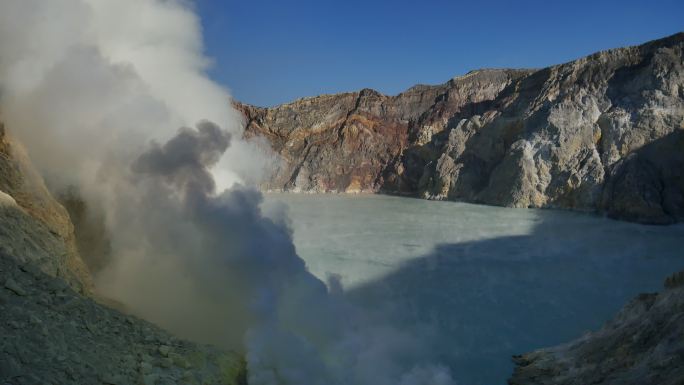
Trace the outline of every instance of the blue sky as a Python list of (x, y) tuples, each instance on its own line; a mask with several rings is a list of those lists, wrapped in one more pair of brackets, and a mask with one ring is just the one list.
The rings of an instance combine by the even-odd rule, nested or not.
[(270, 0), (196, 0), (203, 26), (207, 54), (216, 61), (210, 71), (212, 78), (229, 88), (236, 99), (261, 106), (280, 104), (300, 97), (370, 88), (393, 95), (417, 83), (437, 84), (473, 69), (492, 67), (541, 67), (567, 61), (604, 49), (640, 43), (684, 30), (684, 0), (616, 1), (492, 0), (488, 1), (406, 0)]

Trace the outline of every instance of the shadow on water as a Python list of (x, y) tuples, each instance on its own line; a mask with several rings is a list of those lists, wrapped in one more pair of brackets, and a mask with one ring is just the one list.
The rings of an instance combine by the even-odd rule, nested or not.
[[(400, 328), (412, 331), (429, 341), (440, 361), (449, 365), (459, 385), (488, 385), (505, 384), (512, 371), (511, 355), (572, 340), (587, 331), (596, 329), (613, 316), (631, 298), (641, 292), (659, 290), (665, 276), (684, 266), (684, 254), (679, 249), (684, 231), (682, 226), (660, 227), (638, 225), (573, 214), (540, 211), (538, 223), (528, 235), (498, 237), (493, 239), (451, 244), (440, 244), (430, 253), (408, 261), (397, 270), (382, 278), (350, 290), (347, 294), (352, 302), (377, 312)], [(658, 242), (648, 241), (653, 232), (658, 232)]]

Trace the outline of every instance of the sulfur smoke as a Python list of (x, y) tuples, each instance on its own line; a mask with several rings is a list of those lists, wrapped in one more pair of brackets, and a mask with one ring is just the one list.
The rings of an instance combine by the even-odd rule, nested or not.
[(334, 281), (328, 286), (311, 274), (296, 253), (285, 215), (264, 215), (261, 211), (262, 194), (249, 185), (256, 182), (273, 161), (263, 145), (242, 139), (240, 115), (230, 107), (229, 93), (206, 78), (205, 72), (210, 62), (203, 56), (200, 24), (190, 2), (178, 0), (7, 0), (0, 3), (0, 119), (25, 146), (54, 189), (76, 186), (89, 206), (102, 212), (111, 242), (112, 261), (97, 277), (99, 291), (123, 302), (135, 313), (189, 338), (243, 351), (247, 358), (250, 385), (445, 385), (453, 383), (447, 368), (432, 363), (430, 352), (418, 338), (389, 326), (376, 316), (361, 313), (346, 302)]

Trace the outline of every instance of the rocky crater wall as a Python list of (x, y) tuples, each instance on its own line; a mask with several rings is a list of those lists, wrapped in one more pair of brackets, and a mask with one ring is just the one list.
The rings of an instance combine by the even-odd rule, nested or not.
[(603, 51), (568, 63), (537, 70), (490, 69), (475, 71), (436, 86), (416, 86), (396, 96), (387, 96), (368, 89), (357, 92), (308, 98), (271, 108), (262, 108), (236, 103), (246, 118), (246, 137), (265, 137), (282, 160), (263, 187), (267, 190), (306, 192), (377, 192), (517, 207), (559, 208), (604, 213), (615, 218), (645, 223), (664, 224), (684, 220), (684, 141), (684, 32), (675, 35), (638, 46)]

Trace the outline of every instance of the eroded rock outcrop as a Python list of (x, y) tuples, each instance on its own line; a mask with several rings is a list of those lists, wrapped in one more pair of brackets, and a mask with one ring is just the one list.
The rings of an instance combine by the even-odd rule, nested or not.
[(538, 70), (487, 70), (475, 71), (438, 86), (417, 86), (397, 96), (385, 96), (371, 90), (303, 99), (272, 108), (260, 108), (238, 104), (246, 117), (246, 135), (266, 137), (283, 160), (264, 188), (272, 190), (331, 192), (380, 192), (406, 194), (432, 199), (448, 199), (517, 207), (543, 207), (605, 212), (611, 217), (647, 223), (670, 223), (684, 219), (684, 188), (682, 173), (684, 166), (682, 134), (684, 127), (684, 32), (639, 46), (603, 51), (575, 61)]
[(386, 96), (367, 88), (358, 92), (307, 98), (269, 109), (237, 104), (247, 118), (246, 134), (266, 137), (284, 160), (271, 181), (267, 183), (267, 188), (280, 190), (329, 192), (343, 192), (378, 191), (389, 185), (385, 178), (387, 166), (400, 162), (404, 150), (412, 145), (429, 143), (433, 135), (443, 130), (449, 116), (460, 113), (476, 104), (494, 99), (510, 82), (527, 74), (526, 70), (484, 70), (457, 78), (438, 86), (416, 86), (397, 96)]
[(668, 385), (676, 385), (684, 383), (684, 291), (684, 271), (667, 278), (664, 291), (656, 294), (642, 294), (625, 306), (618, 315), (600, 330), (586, 335), (570, 343), (514, 357), (517, 366), (513, 375), (509, 381), (509, 385), (569, 385), (573, 384)]
[(14, 204), (0, 205), (0, 251), (33, 263), (46, 273), (63, 279), (79, 292), (87, 293), (92, 291), (92, 278), (77, 249), (73, 225), (65, 208), (56, 201), (46, 187), (43, 179), (33, 167), (30, 160), (22, 146), (8, 136), (0, 121), (0, 189), (7, 202), (9, 198)]

